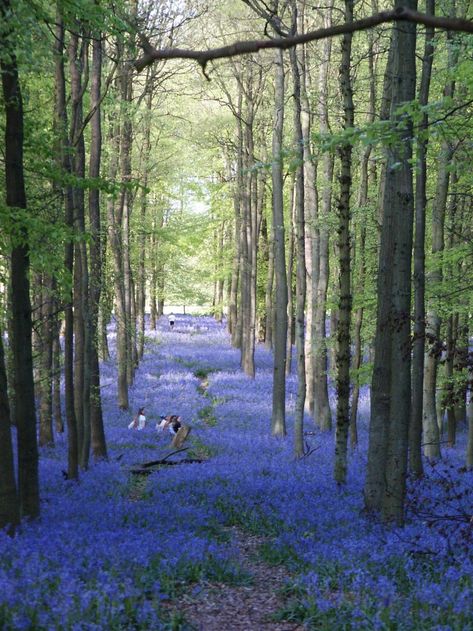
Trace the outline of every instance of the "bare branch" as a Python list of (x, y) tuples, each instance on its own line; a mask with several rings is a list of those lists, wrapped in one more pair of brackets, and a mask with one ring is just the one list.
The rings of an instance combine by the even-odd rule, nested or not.
[(352, 22), (319, 29), (298, 35), (268, 40), (259, 40), (237, 41), (232, 44), (212, 49), (201, 51), (176, 48), (168, 48), (156, 49), (147, 41), (144, 51), (144, 55), (133, 64), (139, 72), (157, 60), (174, 59), (192, 59), (198, 62), (204, 68), (208, 61), (248, 54), (255, 53), (265, 49), (287, 49), (297, 45), (340, 35), (369, 29), (381, 24), (397, 21), (406, 21), (446, 30), (473, 33), (473, 21), (464, 19), (433, 16), (400, 7), (390, 11), (383, 11), (375, 15)]

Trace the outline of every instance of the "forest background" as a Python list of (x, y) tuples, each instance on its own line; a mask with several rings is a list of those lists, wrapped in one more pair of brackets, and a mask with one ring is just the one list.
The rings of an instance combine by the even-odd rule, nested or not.
[[(2, 123), (4, 134), (1, 222), (1, 320), (0, 373), (1, 525), (14, 532), (21, 519), (40, 515), (39, 449), (54, 445), (54, 435), (66, 431), (68, 445), (67, 478), (74, 479), (95, 460), (107, 459), (99, 365), (111, 357), (106, 327), (116, 322), (117, 407), (127, 411), (136, 369), (144, 355), (146, 312), (152, 330), (168, 304), (205, 304), (227, 326), (244, 374), (255, 378), (255, 347), (259, 341), (274, 353), (270, 434), (286, 436), (286, 379), (294, 359), (298, 376), (293, 435), (295, 458), (305, 456), (304, 423), (335, 434), (334, 478), (341, 485), (346, 483), (350, 445), (357, 445), (357, 412), (360, 387), (371, 384), (371, 403), (364, 508), (399, 526), (404, 523), (408, 473), (421, 478), (425, 462), (435, 462), (456, 443), (458, 430), (466, 429), (465, 470), (473, 468), (473, 409), (471, 403), (471, 176), (470, 135), (472, 58), (470, 4), (428, 1), (419, 14), (413, 1), (389, 7), (348, 0), (317, 7), (302, 1), (272, 2), (130, 2), (1, 0)], [(329, 405), (330, 384), (336, 387), (336, 409)], [(19, 459), (15, 477), (13, 450)]]

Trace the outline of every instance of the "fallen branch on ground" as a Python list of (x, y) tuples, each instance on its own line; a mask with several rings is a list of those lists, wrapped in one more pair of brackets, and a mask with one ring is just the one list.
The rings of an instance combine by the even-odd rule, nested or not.
[(147, 467), (134, 468), (129, 470), (130, 473), (136, 475), (148, 475), (152, 473), (157, 469), (154, 468), (163, 465), (168, 466), (186, 464), (202, 463), (207, 461), (203, 459), (191, 458), (185, 458), (180, 460), (174, 461), (162, 460), (147, 464)]

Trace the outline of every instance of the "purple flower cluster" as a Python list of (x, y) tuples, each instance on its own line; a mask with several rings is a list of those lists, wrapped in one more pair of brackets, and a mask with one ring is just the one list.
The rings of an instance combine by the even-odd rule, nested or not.
[[(41, 453), (42, 516), (40, 522), (27, 524), (14, 540), (0, 534), (0, 629), (166, 629), (162, 601), (185, 589), (191, 591), (198, 580), (243, 581), (234, 542), (225, 538), (227, 525), (260, 534), (267, 562), (286, 563), (294, 575), (294, 612), (311, 629), (470, 629), (473, 616), (473, 549), (471, 524), (473, 475), (460, 469), (460, 451), (452, 450), (445, 462), (429, 469), (424, 481), (409, 483), (407, 527), (387, 530), (362, 515), (362, 491), (366, 461), (368, 393), (363, 391), (360, 401), (360, 446), (351, 454), (347, 485), (340, 489), (333, 481), (333, 435), (318, 433), (306, 437), (313, 451), (307, 459), (293, 459), (292, 418), (297, 384), (294, 374), (287, 379), (288, 435), (284, 440), (270, 436), (272, 361), (268, 351), (257, 348), (257, 377), (251, 380), (239, 370), (239, 352), (231, 348), (225, 328), (208, 317), (179, 316), (172, 332), (163, 319), (156, 331), (147, 330), (146, 353), (129, 394), (133, 412), (145, 405), (148, 426), (142, 431), (127, 430), (131, 414), (116, 410), (116, 372), (112, 361), (101, 368), (104, 414), (110, 462), (92, 465), (77, 484), (62, 480), (61, 471), (66, 460), (65, 439), (58, 437), (56, 448)], [(170, 435), (156, 432), (155, 425), (161, 414), (178, 414), (193, 428), (188, 441), (189, 450), (174, 458), (205, 454), (207, 462), (166, 467), (137, 482), (129, 473), (130, 465), (157, 459), (169, 453)], [(306, 417), (306, 427), (314, 432), (314, 423)]]

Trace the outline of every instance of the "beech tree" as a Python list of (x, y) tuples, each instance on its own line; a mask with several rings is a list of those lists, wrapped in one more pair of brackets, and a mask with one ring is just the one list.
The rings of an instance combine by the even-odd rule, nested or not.
[[(13, 237), (10, 263), (11, 331), (12, 337), (10, 344), (13, 360), (13, 389), (15, 397), (15, 422), (18, 434), (18, 482), (19, 502), (21, 517), (36, 518), (40, 513), (39, 497), (38, 460), (32, 353), (32, 323), (29, 276), (30, 258), (28, 245), (27, 204), (24, 175), (23, 151), (24, 135), (24, 119), (22, 95), (16, 55), (17, 27), (9, 0), (0, 0), (0, 11), (2, 25), (0, 43), (0, 65), (5, 113), (5, 177), (6, 205), (18, 213), (17, 235)], [(10, 517), (15, 517), (9, 491)], [(8, 437), (3, 441), (8, 459)], [(2, 425), (8, 424), (8, 417), (3, 416)], [(6, 415), (7, 406), (4, 400), (2, 412)], [(0, 360), (0, 370), (4, 364)]]

